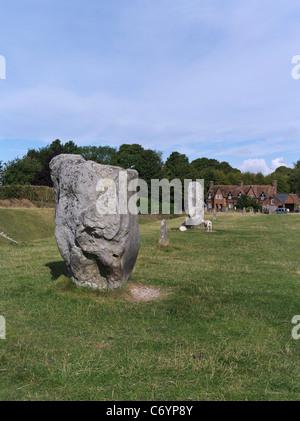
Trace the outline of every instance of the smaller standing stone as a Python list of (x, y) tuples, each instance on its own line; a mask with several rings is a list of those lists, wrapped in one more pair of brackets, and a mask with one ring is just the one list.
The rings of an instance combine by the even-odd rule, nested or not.
[(217, 219), (216, 210), (215, 208), (213, 211), (213, 220), (216, 220)]
[(243, 211), (244, 216), (246, 213), (246, 208), (244, 206)]
[(168, 230), (166, 221), (164, 220), (163, 219), (161, 223), (160, 234), (159, 241), (159, 245), (166, 246), (169, 244)]
[(225, 214), (228, 215), (229, 213), (228, 207), (226, 207), (225, 210)]

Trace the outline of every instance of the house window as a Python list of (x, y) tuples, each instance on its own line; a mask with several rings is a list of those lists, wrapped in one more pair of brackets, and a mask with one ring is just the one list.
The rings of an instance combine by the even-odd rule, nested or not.
[(212, 197), (211, 193), (210, 192), (208, 198), (211, 199)]
[(229, 194), (228, 199), (231, 200), (232, 198), (232, 194)]
[(275, 200), (273, 199), (271, 199), (271, 204), (274, 205), (275, 204)]

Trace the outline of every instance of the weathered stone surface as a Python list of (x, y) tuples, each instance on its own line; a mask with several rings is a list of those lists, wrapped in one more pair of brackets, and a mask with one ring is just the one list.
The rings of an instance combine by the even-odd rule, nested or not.
[(216, 208), (215, 210), (214, 208), (213, 213), (213, 220), (217, 220)]
[[(128, 279), (133, 269), (138, 254), (140, 243), (140, 234), (138, 224), (138, 215), (130, 213), (122, 214), (119, 207), (119, 184), (122, 184), (119, 172), (128, 173), (125, 188), (127, 192), (127, 183), (137, 178), (139, 174), (134, 170), (126, 170), (116, 167), (98, 164), (92, 161), (86, 161), (79, 155), (68, 155), (62, 154), (52, 159), (50, 167), (56, 198), (56, 208), (55, 217), (56, 227), (55, 234), (59, 250), (66, 264), (67, 275), (79, 286), (84, 286), (101, 289), (113, 289), (122, 286)], [(100, 210), (109, 202), (115, 203), (115, 213), (100, 214)], [(128, 197), (124, 196), (126, 203), (134, 193), (128, 193)], [(108, 185), (103, 181), (108, 179)], [(113, 200), (115, 195), (117, 200)]]
[(161, 224), (160, 233), (159, 241), (159, 245), (166, 246), (169, 244), (169, 240), (167, 224), (165, 220), (162, 220)]

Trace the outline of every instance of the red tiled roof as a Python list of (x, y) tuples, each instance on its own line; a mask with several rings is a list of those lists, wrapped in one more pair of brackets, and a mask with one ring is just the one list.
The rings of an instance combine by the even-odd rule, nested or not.
[(300, 205), (300, 199), (297, 194), (290, 194), (290, 195), (292, 198), (295, 204)]
[(272, 186), (270, 185), (246, 185), (242, 187), (239, 187), (235, 185), (215, 185), (208, 191), (210, 192), (214, 195), (215, 195), (219, 187), (222, 192), (222, 193), (226, 198), (231, 192), (233, 197), (238, 197), (239, 193), (246, 194), (247, 194), (250, 189), (251, 188), (252, 188), (254, 193), (257, 198), (261, 197), (262, 193), (265, 193), (266, 197), (270, 196), (272, 191)]

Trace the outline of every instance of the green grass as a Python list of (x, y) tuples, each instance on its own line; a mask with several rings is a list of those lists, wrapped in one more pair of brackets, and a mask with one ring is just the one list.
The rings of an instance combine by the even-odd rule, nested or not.
[(168, 293), (159, 300), (147, 303), (132, 301), (129, 297), (129, 284), (123, 290), (104, 293), (75, 288), (63, 274), (63, 264), (53, 236), (53, 211), (44, 209), (0, 209), (0, 228), (22, 243), (16, 244), (0, 239), (0, 314), (7, 318), (7, 340), (0, 340), (0, 400), (300, 400), (300, 341), (291, 339), (292, 317), (300, 313), (299, 295), (300, 277), (300, 215), (219, 215), (213, 227), (216, 233), (206, 233), (195, 229), (182, 233), (177, 230), (184, 218), (168, 220), (170, 247), (163, 249), (157, 247), (160, 224), (155, 218), (142, 217), (140, 226), (142, 238), (140, 254), (130, 281), (135, 284), (158, 287)]
[(0, 229), (6, 233), (16, 241), (24, 242), (28, 242), (41, 239), (42, 238), (48, 238), (53, 237), (54, 229), (54, 210), (49, 208), (39, 209), (24, 209), (0, 208)]

